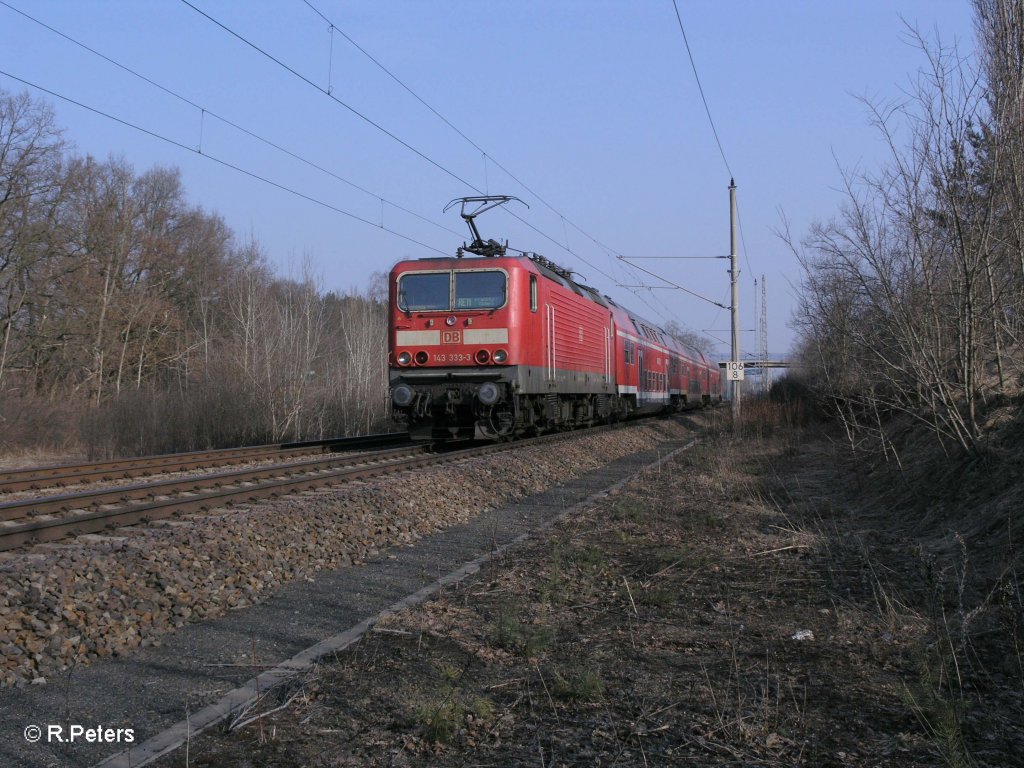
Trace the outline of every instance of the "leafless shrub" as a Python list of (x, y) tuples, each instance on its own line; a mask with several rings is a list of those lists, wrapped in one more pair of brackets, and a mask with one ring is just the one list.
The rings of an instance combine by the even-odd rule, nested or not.
[(783, 232), (804, 266), (803, 291), (795, 322), (803, 340), (802, 353), (831, 412), (842, 423), (851, 447), (895, 456), (887, 422), (898, 413), (919, 422), (945, 447), (975, 454), (985, 449), (980, 412), (1019, 390), (1021, 317), (1024, 309), (1024, 221), (1018, 193), (1024, 160), (1024, 129), (1020, 117), (1021, 72), (1011, 51), (1019, 51), (1024, 29), (1019, 7), (1008, 0), (977, 0), (981, 67), (952, 48), (919, 41), (926, 63), (903, 103), (867, 105), (890, 156), (888, 166), (877, 172), (845, 172), (846, 203), (835, 220), (815, 226), (800, 244)]
[(5, 398), (0, 395), (0, 454), (14, 453), (27, 447), (52, 451), (77, 451), (78, 423), (83, 409), (75, 404), (38, 398)]

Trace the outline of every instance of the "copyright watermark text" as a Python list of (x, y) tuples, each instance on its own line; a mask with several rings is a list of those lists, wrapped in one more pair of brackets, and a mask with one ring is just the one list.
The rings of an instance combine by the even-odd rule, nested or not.
[(26, 741), (30, 743), (81, 743), (104, 744), (130, 744), (135, 742), (134, 728), (113, 728), (100, 725), (90, 726), (84, 726), (79, 724), (61, 725), (52, 724), (42, 725), (30, 724), (24, 728), (23, 734)]

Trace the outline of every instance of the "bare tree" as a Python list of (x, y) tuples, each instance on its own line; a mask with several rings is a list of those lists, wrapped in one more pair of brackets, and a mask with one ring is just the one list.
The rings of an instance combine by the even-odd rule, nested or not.
[(330, 327), (336, 331), (328, 358), (333, 395), (330, 399), (340, 407), (343, 418), (342, 427), (346, 433), (368, 432), (379, 426), (385, 419), (387, 403), (386, 296), (382, 299), (379, 291), (374, 293), (372, 280), (369, 295), (363, 297), (354, 291), (344, 295), (329, 294), (327, 298), (330, 311)]
[(178, 170), (156, 167), (139, 175), (126, 161), (67, 155), (49, 108), (27, 96), (0, 95), (0, 390), (4, 406), (18, 396), (42, 398), (86, 412), (92, 450), (98, 455), (319, 436), (380, 428), (386, 416), (386, 276), (377, 273), (365, 293), (326, 294), (306, 267), (297, 280), (278, 277), (255, 240), (238, 246), (221, 218), (189, 205)]
[(60, 202), (64, 179), (62, 164), (63, 142), (49, 106), (36, 102), (26, 94), (12, 96), (0, 91), (0, 390), (2, 390), (12, 355), (21, 351), (11, 348), (15, 331), (27, 322), (25, 316), (40, 299), (40, 292), (50, 271), (50, 261), (53, 257), (53, 221)]
[(820, 386), (856, 446), (861, 434), (877, 437), (872, 443), (887, 456), (893, 451), (886, 424), (889, 415), (901, 414), (928, 425), (943, 445), (950, 443), (970, 452), (980, 449), (979, 409), (990, 397), (1006, 391), (1008, 345), (1020, 348), (1015, 336), (1021, 308), (1020, 240), (1014, 234), (1020, 206), (1005, 193), (1000, 180), (1015, 167), (1010, 147), (1020, 140), (1021, 122), (994, 120), (988, 108), (996, 102), (982, 72), (952, 49), (920, 43), (927, 62), (906, 102), (892, 106), (868, 105), (876, 125), (891, 153), (888, 165), (877, 173), (845, 173), (846, 202), (836, 220), (815, 226), (800, 245), (792, 244), (804, 267), (803, 294), (795, 322), (803, 336), (806, 355), (816, 361)]

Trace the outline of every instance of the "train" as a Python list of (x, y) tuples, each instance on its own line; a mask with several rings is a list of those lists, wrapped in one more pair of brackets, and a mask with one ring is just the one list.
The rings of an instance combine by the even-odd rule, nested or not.
[(479, 213), (514, 199), (505, 195), (457, 198), (474, 239), (457, 250), (454, 256), (399, 261), (389, 273), (389, 378), (393, 420), (408, 426), (411, 436), (438, 440), (476, 438), (499, 440), (605, 423), (641, 414), (709, 406), (722, 400), (722, 381), (718, 366), (650, 322), (574, 278), (574, 273), (537, 254), (513, 250), (494, 240), (483, 241), (473, 220)]

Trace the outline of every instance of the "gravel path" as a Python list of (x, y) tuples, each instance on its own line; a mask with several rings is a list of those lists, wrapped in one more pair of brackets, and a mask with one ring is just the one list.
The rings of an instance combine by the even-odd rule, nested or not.
[(124, 535), (42, 548), (6, 561), (0, 573), (0, 638), (8, 687), (0, 691), (0, 722), (7, 737), (0, 746), (0, 763), (28, 766), (89, 765), (119, 748), (86, 744), (28, 745), (21, 734), (28, 724), (71, 724), (134, 728), (136, 743), (201, 708), (263, 669), (365, 618), (503, 540), (507, 540), (681, 442), (691, 432), (679, 423), (663, 421), (577, 438), (557, 446), (539, 446), (413, 474), (406, 474), (149, 528), (125, 530)]

